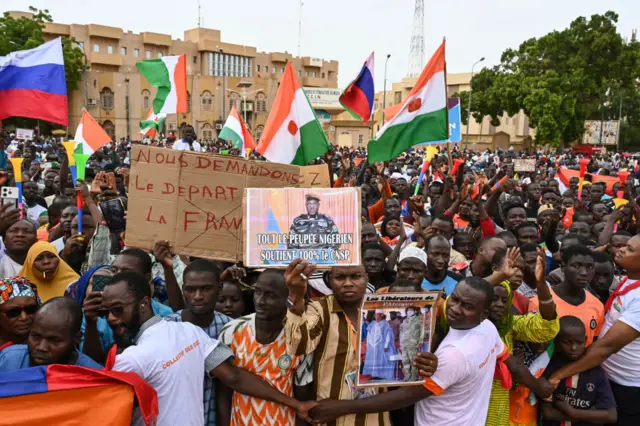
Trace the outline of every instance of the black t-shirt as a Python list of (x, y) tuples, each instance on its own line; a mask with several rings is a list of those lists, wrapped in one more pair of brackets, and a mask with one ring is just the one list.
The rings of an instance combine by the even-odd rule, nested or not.
[[(578, 375), (567, 378), (561, 381), (554, 392), (553, 396), (554, 400), (563, 400), (575, 409), (585, 410), (594, 409), (605, 409), (616, 408), (616, 403), (610, 385), (609, 381), (604, 371), (601, 367), (595, 367)], [(547, 378), (567, 363), (563, 358), (556, 355), (553, 357), (545, 371), (543, 376)], [(541, 422), (541, 426), (560, 426), (561, 422), (545, 420)], [(599, 424), (583, 422), (571, 422), (572, 426), (599, 426)]]

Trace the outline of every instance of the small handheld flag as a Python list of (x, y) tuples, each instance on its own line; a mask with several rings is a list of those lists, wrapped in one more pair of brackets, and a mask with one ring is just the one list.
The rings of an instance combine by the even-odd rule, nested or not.
[(217, 138), (231, 142), (232, 146), (240, 151), (241, 156), (246, 158), (247, 154), (247, 150), (252, 150), (256, 148), (255, 142), (251, 134), (246, 127), (234, 104), (221, 132), (219, 134)]
[(430, 163), (433, 158), (438, 152), (438, 148), (431, 146), (430, 145), (427, 149), (424, 163), (423, 163), (416, 187), (413, 195), (418, 195), (420, 189), (420, 185), (421, 185), (425, 175), (428, 170)]
[(373, 112), (375, 90), (374, 85), (374, 52), (372, 52), (364, 64), (356, 79), (351, 82), (340, 96), (339, 101), (346, 110), (355, 118), (360, 119), (366, 123), (368, 122)]

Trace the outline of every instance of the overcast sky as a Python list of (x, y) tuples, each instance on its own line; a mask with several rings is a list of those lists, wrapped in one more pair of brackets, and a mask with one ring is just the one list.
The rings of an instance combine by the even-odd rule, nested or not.
[[(486, 57), (484, 64), (490, 66), (498, 63), (502, 52), (509, 47), (516, 47), (524, 40), (567, 27), (574, 18), (613, 10), (619, 14), (618, 31), (629, 38), (632, 29), (640, 26), (640, 0), (541, 0), (533, 1), (493, 0), (482, 2), (471, 0), (425, 0), (424, 36), (426, 61), (443, 39), (447, 37), (447, 66), (449, 72), (469, 72), (472, 64), (481, 57)], [(340, 61), (339, 82), (343, 87), (358, 73), (364, 61), (373, 49), (376, 53), (376, 91), (382, 90), (385, 56), (391, 54), (388, 67), (388, 81), (400, 81), (407, 73), (415, 0), (303, 0), (301, 54)], [(1, 0), (0, 10), (28, 10), (29, 5), (49, 9), (55, 22), (84, 24), (93, 23), (118, 27), (138, 33), (146, 31), (171, 34), (175, 38), (183, 38), (183, 31), (198, 26), (198, 0), (157, 0), (151, 1), (111, 0)], [(300, 0), (201, 0), (204, 27), (221, 30), (223, 42), (254, 46), (260, 51), (286, 51), (298, 55)]]

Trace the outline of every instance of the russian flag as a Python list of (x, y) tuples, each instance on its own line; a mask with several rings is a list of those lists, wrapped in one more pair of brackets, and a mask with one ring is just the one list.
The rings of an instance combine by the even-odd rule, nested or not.
[(356, 118), (363, 120), (367, 124), (373, 112), (374, 100), (374, 55), (373, 51), (365, 62), (363, 67), (356, 79), (345, 89), (339, 99), (340, 103)]
[(13, 52), (6, 56), (0, 58), (0, 120), (15, 116), (39, 119), (68, 126), (68, 103), (64, 64), (61, 38), (57, 38), (33, 49)]
[(136, 374), (103, 370), (97, 370), (69, 365), (48, 365), (1, 373), (0, 378), (0, 426), (19, 425), (63, 425), (127, 426), (131, 424), (135, 400), (146, 425), (155, 425), (158, 414), (158, 403), (156, 390)]

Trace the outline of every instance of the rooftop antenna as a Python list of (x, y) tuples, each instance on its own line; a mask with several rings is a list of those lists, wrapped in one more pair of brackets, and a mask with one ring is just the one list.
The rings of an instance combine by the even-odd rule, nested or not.
[(408, 77), (415, 77), (419, 76), (424, 66), (425, 58), (424, 33), (424, 0), (415, 0), (413, 27), (410, 47), (408, 73)]
[(200, 28), (202, 23), (201, 10), (201, 4), (200, 0), (198, 0), (198, 28)]
[(299, 24), (299, 29), (298, 48), (298, 56), (301, 57), (301, 50), (302, 30), (302, 12), (303, 4), (304, 4), (302, 0), (300, 0), (300, 5)]

